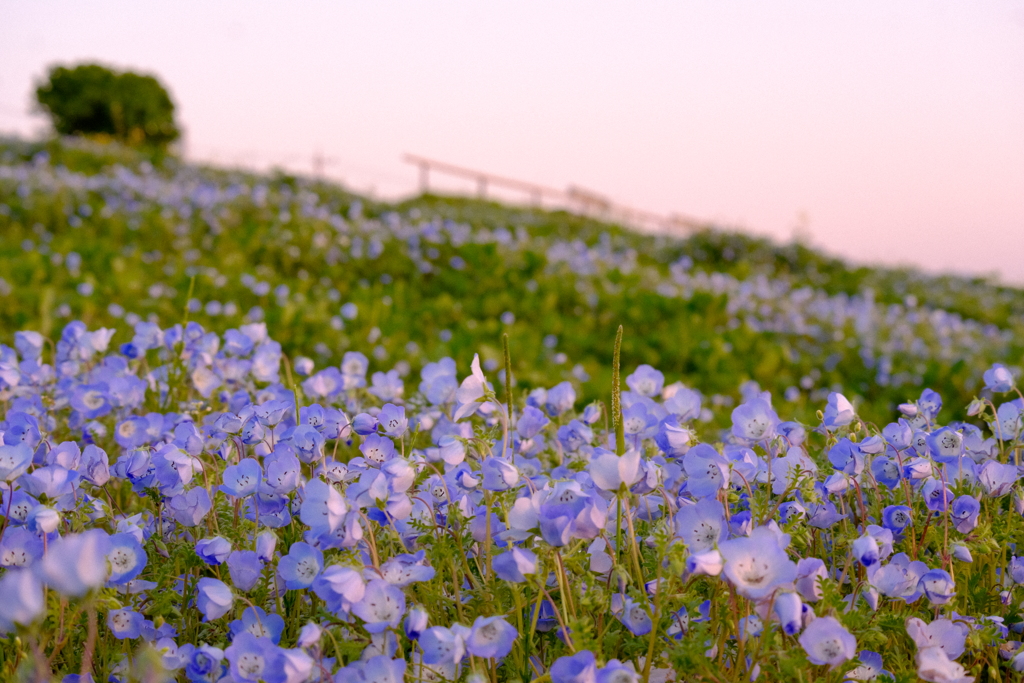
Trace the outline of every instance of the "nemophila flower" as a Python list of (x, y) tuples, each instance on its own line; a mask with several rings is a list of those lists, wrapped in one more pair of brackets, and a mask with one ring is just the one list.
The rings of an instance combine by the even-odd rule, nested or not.
[(1013, 485), (1020, 477), (1018, 469), (1013, 465), (1001, 463), (995, 460), (990, 460), (980, 467), (977, 474), (978, 480), (989, 497), (999, 497), (1007, 494), (1011, 489)]
[(720, 574), (724, 564), (724, 558), (716, 548), (699, 553), (694, 553), (689, 555), (686, 561), (686, 573), (693, 575), (703, 575), (716, 576)]
[(408, 662), (402, 659), (392, 659), (390, 655), (378, 655), (362, 661), (354, 663), (339, 671), (337, 675), (342, 680), (347, 681), (352, 680), (364, 683), (403, 683)]
[(107, 586), (122, 585), (137, 577), (148, 563), (148, 556), (135, 536), (129, 533), (118, 533), (110, 536), (110, 550), (107, 556), (111, 569), (111, 573), (107, 582)]
[(691, 446), (695, 436), (691, 430), (681, 425), (679, 419), (676, 415), (669, 415), (661, 420), (658, 425), (658, 429), (654, 437), (655, 443), (667, 457), (676, 458), (684, 456)]
[(418, 605), (413, 605), (407, 612), (403, 627), (405, 633), (408, 638), (412, 640), (418, 640), (421, 634), (426, 630), (428, 623), (428, 613), (424, 608)]
[(305, 463), (313, 463), (322, 459), (325, 440), (324, 436), (315, 428), (311, 426), (300, 424), (287, 430), (282, 437), (282, 441), (285, 441), (293, 447), (299, 459)]
[(423, 549), (413, 554), (405, 553), (394, 556), (380, 565), (380, 575), (387, 581), (393, 585), (403, 587), (419, 582), (430, 581), (436, 574), (436, 570), (425, 562), (426, 553)]
[(870, 681), (875, 680), (883, 676), (894, 678), (891, 672), (884, 670), (881, 655), (878, 653), (866, 650), (862, 650), (857, 655), (859, 664), (854, 669), (850, 670), (845, 673), (845, 678), (850, 680), (861, 681)]
[(997, 393), (1001, 393), (1011, 391), (1015, 384), (1014, 377), (1008, 368), (1001, 364), (995, 363), (984, 373), (983, 378), (986, 388), (990, 391)]
[(621, 456), (601, 448), (596, 448), (587, 468), (596, 486), (602, 490), (614, 492), (623, 486), (629, 488), (640, 479), (640, 472), (641, 452), (635, 449), (631, 449)]
[(549, 418), (540, 410), (536, 407), (527, 405), (523, 409), (517, 422), (515, 427), (518, 434), (524, 439), (531, 439), (543, 430), (550, 422)]
[(262, 608), (251, 606), (244, 609), (240, 619), (229, 622), (229, 630), (233, 638), (243, 631), (248, 632), (257, 637), (266, 637), (275, 645), (279, 644), (285, 625), (283, 618), (277, 614), (267, 614)]
[(323, 568), (323, 553), (318, 549), (304, 542), (296, 542), (291, 545), (288, 555), (283, 556), (278, 562), (278, 572), (285, 581), (285, 585), (288, 589), (295, 590), (307, 588), (311, 585)]
[(224, 656), (223, 650), (203, 643), (194, 649), (185, 668), (185, 675), (191, 683), (215, 683), (220, 680), (226, 669), (222, 663)]
[(898, 536), (912, 523), (912, 509), (903, 505), (892, 505), (884, 507), (882, 515), (883, 526), (891, 531)]
[(398, 455), (392, 440), (386, 436), (382, 436), (375, 434), (369, 434), (359, 448), (360, 451), (368, 461), (376, 465), (380, 465), (394, 458)]
[(798, 593), (788, 592), (783, 592), (775, 596), (773, 609), (776, 616), (784, 633), (788, 635), (794, 635), (800, 631), (802, 627), (802, 620), (803, 606), (801, 598)]
[(142, 614), (129, 609), (120, 609), (108, 611), (106, 624), (115, 638), (122, 639), (131, 639), (140, 637), (142, 630), (143, 623), (145, 620)]
[(43, 588), (32, 569), (11, 568), (6, 570), (0, 578), (0, 608), (0, 631), (8, 632), (13, 630), (13, 624), (27, 626), (43, 613), (45, 606)]
[(823, 414), (823, 424), (826, 429), (833, 431), (850, 424), (855, 418), (855, 412), (853, 407), (849, 400), (841, 394), (836, 392), (833, 392), (828, 395), (827, 404)]
[(518, 636), (518, 630), (507, 622), (503, 616), (485, 617), (480, 616), (476, 619), (469, 634), (465, 639), (466, 650), (472, 655), (480, 657), (500, 659), (508, 655), (511, 651), (514, 642)]
[(25, 442), (14, 445), (5, 444), (0, 446), (0, 478), (8, 482), (13, 481), (26, 472), (32, 461), (33, 451)]
[(950, 548), (950, 552), (953, 557), (959, 561), (969, 563), (973, 562), (973, 558), (971, 553), (967, 546), (959, 543), (953, 543)]
[(564, 656), (556, 659), (549, 669), (549, 673), (553, 683), (597, 683), (597, 668), (594, 653), (588, 650), (583, 650), (571, 656)]
[(56, 531), (60, 523), (61, 517), (59, 513), (51, 507), (44, 505), (35, 505), (28, 512), (24, 519), (25, 526), (33, 533), (48, 536)]
[(517, 583), (526, 581), (526, 575), (535, 573), (537, 569), (537, 555), (528, 549), (514, 547), (509, 551), (493, 557), (492, 564), (495, 573), (501, 580)]
[(399, 438), (408, 430), (408, 420), (406, 417), (404, 407), (396, 406), (390, 403), (385, 403), (377, 417), (378, 421), (386, 436), (393, 438)]
[(223, 472), (223, 484), (217, 488), (230, 496), (240, 498), (252, 495), (257, 492), (262, 476), (262, 468), (256, 460), (249, 458), (244, 458), (236, 465), (229, 465)]
[(43, 554), (43, 543), (40, 537), (23, 527), (8, 527), (0, 538), (0, 567), (19, 568), (29, 567), (39, 560)]
[(927, 564), (920, 561), (913, 561), (904, 553), (899, 553), (892, 558), (888, 564), (875, 567), (867, 574), (870, 584), (886, 597), (901, 598), (908, 603), (913, 603), (919, 598), (924, 589), (920, 586), (922, 577), (928, 570)]
[(931, 569), (923, 574), (920, 578), (919, 588), (931, 603), (937, 605), (944, 605), (949, 603), (955, 595), (955, 584), (951, 576), (945, 570), (939, 569)]
[(720, 501), (710, 497), (700, 499), (695, 505), (681, 505), (679, 511), (675, 517), (675, 528), (677, 533), (682, 539), (691, 553), (700, 553), (713, 548), (720, 542), (725, 539), (728, 529), (725, 519), (724, 507)]
[(351, 609), (353, 604), (361, 601), (365, 594), (366, 586), (360, 573), (352, 568), (333, 565), (324, 569), (314, 580), (311, 586), (314, 593), (325, 602), (327, 609), (335, 614), (346, 613)]
[(635, 636), (642, 636), (650, 633), (653, 626), (651, 615), (653, 611), (649, 603), (636, 601), (630, 597), (617, 592), (612, 596), (611, 611), (622, 624)]
[(256, 416), (253, 415), (245, 420), (240, 431), (240, 437), (243, 444), (248, 445), (252, 445), (260, 443), (264, 441), (266, 434), (265, 428)]
[(482, 464), (481, 469), (483, 476), (483, 488), (492, 491), (505, 491), (515, 486), (521, 477), (515, 466), (506, 459), (501, 457), (488, 457)]
[(196, 607), (204, 616), (204, 621), (212, 621), (220, 618), (230, 610), (234, 601), (234, 597), (230, 587), (221, 581), (207, 577), (203, 577), (197, 582)]
[(860, 537), (853, 542), (851, 547), (851, 551), (855, 559), (865, 567), (869, 567), (877, 563), (880, 558), (879, 548), (876, 539), (872, 536), (867, 534)]
[(205, 488), (197, 486), (184, 492), (168, 498), (166, 502), (168, 513), (181, 525), (187, 527), (194, 527), (199, 525), (212, 508), (212, 502)]
[(665, 379), (663, 374), (651, 366), (646, 364), (642, 364), (630, 375), (626, 379), (627, 386), (633, 391), (644, 396), (651, 397), (657, 396), (661, 394), (664, 387), (664, 383)]
[(196, 554), (208, 564), (213, 565), (219, 565), (226, 561), (231, 551), (231, 545), (228, 540), (219, 536), (202, 539), (196, 543), (195, 548)]
[(49, 586), (65, 596), (79, 597), (104, 584), (108, 577), (107, 557), (111, 550), (111, 541), (107, 533), (101, 529), (90, 529), (78, 534), (70, 534), (51, 543), (43, 558), (38, 564), (40, 577)]
[(363, 627), (370, 633), (379, 633), (385, 629), (398, 627), (402, 614), (406, 613), (406, 596), (401, 589), (388, 583), (382, 579), (375, 579), (367, 585), (366, 590), (361, 600), (352, 605), (351, 612), (367, 623)]
[(728, 461), (710, 446), (706, 444), (698, 444), (687, 452), (683, 459), (683, 465), (688, 477), (686, 484), (686, 490), (695, 497), (700, 498), (717, 495), (718, 491), (728, 486)]
[(225, 649), (224, 653), (229, 663), (229, 672), (235, 682), (240, 683), (256, 683), (267, 680), (267, 675), (270, 671), (271, 662), (277, 655), (275, 646), (268, 638), (255, 636), (244, 630), (235, 637), (230, 646)]
[(423, 653), (423, 662), (428, 665), (443, 664), (457, 664), (464, 658), (466, 651), (465, 641), (462, 635), (446, 627), (436, 626), (423, 630), (417, 642)]
[(796, 564), (789, 559), (785, 551), (779, 545), (777, 537), (769, 528), (761, 526), (752, 530), (750, 536), (727, 540), (719, 544), (719, 550), (725, 560), (724, 574), (741, 595), (750, 599), (758, 600), (766, 597), (779, 585), (791, 582), (796, 578)]
[(623, 663), (616, 659), (608, 660), (606, 665), (597, 671), (597, 683), (639, 683), (640, 679), (640, 675), (634, 668), (633, 662), (629, 661)]
[(815, 620), (812, 628), (805, 629), (798, 641), (805, 651), (810, 662), (817, 665), (828, 665), (834, 667), (852, 658), (856, 650), (856, 638), (833, 617), (820, 617)]
[(883, 436), (887, 443), (897, 450), (904, 450), (910, 447), (913, 436), (913, 428), (906, 420), (901, 418), (895, 423), (888, 424), (883, 430)]
[(927, 647), (918, 650), (915, 656), (918, 677), (926, 681), (941, 683), (973, 683), (974, 676), (966, 676), (964, 667), (950, 659), (940, 647)]
[(888, 455), (880, 455), (871, 460), (871, 471), (872, 475), (877, 482), (890, 489), (895, 489), (899, 484), (901, 472), (897, 461)]
[(981, 508), (980, 504), (974, 497), (967, 495), (954, 498), (950, 511), (951, 517), (958, 532), (965, 534), (969, 533), (977, 527)]
[(965, 649), (966, 638), (970, 629), (964, 622), (947, 619), (937, 619), (928, 624), (918, 617), (907, 618), (906, 625), (907, 632), (919, 649), (930, 647), (937, 647), (942, 649), (949, 659), (958, 659)]
[(455, 393), (456, 407), (451, 418), (455, 421), (459, 421), (474, 414), (480, 406), (480, 402), (483, 398), (487, 389), (487, 383), (480, 366), (479, 355), (475, 354), (471, 366), (471, 374), (464, 379)]
[(587, 424), (575, 419), (569, 422), (569, 424), (559, 427), (556, 435), (566, 451), (571, 452), (575, 452), (592, 443), (594, 436), (593, 430)]
[(953, 500), (953, 493), (942, 480), (933, 478), (926, 481), (921, 490), (921, 494), (925, 501), (927, 508), (934, 512), (940, 512), (945, 511)]
[(964, 453), (964, 442), (963, 435), (951, 427), (946, 426), (934, 431), (927, 435), (926, 442), (932, 458), (934, 461), (945, 464), (954, 464)]
[(774, 437), (780, 421), (777, 415), (768, 401), (761, 397), (757, 397), (742, 404), (733, 410), (732, 417), (732, 434), (739, 439), (752, 443), (764, 442)]
[(548, 390), (545, 402), (545, 408), (548, 413), (555, 417), (559, 416), (572, 409), (575, 404), (577, 398), (575, 389), (570, 382), (565, 381), (556, 385)]
[(255, 587), (261, 577), (263, 567), (255, 551), (243, 550), (234, 550), (228, 556), (226, 562), (233, 585), (239, 590), (246, 592)]
[(348, 509), (345, 499), (333, 486), (319, 479), (314, 479), (305, 485), (303, 501), (300, 510), (300, 517), (303, 523), (310, 527), (311, 531), (318, 535), (332, 532), (340, 526)]

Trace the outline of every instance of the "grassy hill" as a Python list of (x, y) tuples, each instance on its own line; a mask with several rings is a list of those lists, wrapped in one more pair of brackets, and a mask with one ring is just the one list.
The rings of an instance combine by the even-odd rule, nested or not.
[(309, 355), (319, 367), (339, 363), (345, 351), (361, 351), (370, 358), (371, 369), (416, 373), (423, 363), (451, 355), (464, 372), (476, 351), (491, 370), (498, 368), (502, 332), (511, 337), (514, 375), (521, 390), (573, 379), (586, 399), (607, 396), (615, 327), (625, 325), (624, 367), (647, 363), (711, 396), (713, 405), (728, 408), (743, 381), (754, 380), (792, 414), (811, 419), (829, 390), (841, 389), (861, 405), (864, 418), (885, 422), (895, 404), (917, 396), (925, 385), (940, 392), (955, 415), (979, 387), (981, 372), (994, 361), (1020, 365), (1024, 344), (1024, 291), (973, 279), (855, 266), (805, 247), (709, 229), (683, 237), (651, 236), (562, 212), (543, 211), (454, 197), (424, 196), (393, 205), (366, 200), (339, 187), (281, 174), (267, 176), (146, 158), (126, 149), (71, 139), (38, 143), (5, 139), (0, 142), (0, 342), (10, 344), (15, 330), (36, 329), (52, 337), (71, 319), (119, 329), (114, 343), (128, 342), (132, 323), (150, 318), (168, 326), (187, 317), (217, 331), (262, 319), (290, 356)]

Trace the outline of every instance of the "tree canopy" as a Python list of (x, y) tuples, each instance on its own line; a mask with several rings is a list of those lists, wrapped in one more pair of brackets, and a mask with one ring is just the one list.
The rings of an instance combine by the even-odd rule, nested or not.
[(174, 117), (175, 106), (167, 90), (155, 77), (127, 71), (121, 72), (96, 64), (81, 64), (74, 66), (53, 66), (46, 80), (37, 86), (36, 95), (39, 105), (50, 117), (55, 131), (60, 134), (106, 136), (133, 146), (148, 146), (164, 148), (181, 136)]

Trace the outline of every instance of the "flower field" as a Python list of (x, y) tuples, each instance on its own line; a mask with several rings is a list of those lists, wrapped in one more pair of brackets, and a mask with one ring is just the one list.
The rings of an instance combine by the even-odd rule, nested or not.
[(684, 237), (646, 236), (565, 214), (434, 196), (387, 206), (314, 181), (150, 161), (125, 150), (69, 140), (40, 144), (0, 141), (0, 676), (1, 680), (306, 682), (499, 681), (586, 683), (673, 681), (1018, 680), (1024, 668), (1022, 605), (1024, 513), (1021, 461), (1024, 401), (1017, 384), (1024, 345), (1024, 292), (978, 280), (853, 267), (808, 249), (709, 230)]

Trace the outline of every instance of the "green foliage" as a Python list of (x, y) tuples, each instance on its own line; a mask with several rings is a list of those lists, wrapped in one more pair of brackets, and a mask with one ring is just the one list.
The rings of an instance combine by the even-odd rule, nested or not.
[(180, 131), (174, 119), (174, 105), (166, 89), (155, 77), (127, 71), (119, 72), (97, 64), (81, 64), (73, 67), (56, 66), (51, 69), (46, 80), (38, 85), (36, 95), (40, 107), (50, 116), (55, 132), (62, 135), (85, 135), (113, 139), (132, 146), (163, 149), (180, 137)]

